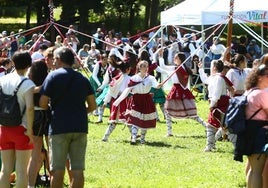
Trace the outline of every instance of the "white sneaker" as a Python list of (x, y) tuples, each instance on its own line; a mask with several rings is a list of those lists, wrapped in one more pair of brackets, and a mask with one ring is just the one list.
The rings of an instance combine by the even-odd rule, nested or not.
[(175, 136), (171, 133), (167, 133), (166, 137), (172, 137)]
[(107, 142), (108, 140), (108, 138), (107, 137), (103, 137), (102, 140), (103, 142)]
[(204, 150), (204, 152), (212, 152), (212, 148), (207, 146), (206, 147)]
[(129, 144), (134, 145), (136, 144), (136, 139), (132, 138), (131, 139), (131, 143)]
[(204, 152), (211, 152), (217, 149), (216, 148), (215, 146), (209, 147), (211, 146), (206, 146), (206, 149), (205, 147)]

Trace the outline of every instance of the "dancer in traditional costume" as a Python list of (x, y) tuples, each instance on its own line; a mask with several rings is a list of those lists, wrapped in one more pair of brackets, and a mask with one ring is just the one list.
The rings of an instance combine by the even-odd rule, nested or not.
[[(149, 66), (148, 73), (153, 76), (154, 76), (154, 70), (155, 70), (160, 73), (167, 73), (157, 65), (157, 61), (153, 57), (151, 58), (150, 55), (147, 50), (143, 49), (145, 50), (141, 50), (138, 57), (139, 61), (140, 61), (144, 60), (148, 62)], [(159, 104), (160, 109), (164, 116), (164, 105), (166, 98), (165, 99), (165, 94), (162, 88), (156, 88), (152, 87), (150, 93), (152, 93), (153, 97), (153, 102), (156, 104), (154, 105)], [(160, 121), (159, 115), (157, 109), (156, 107), (157, 121)], [(154, 59), (152, 64), (152, 62), (151, 59), (153, 59)]]
[(96, 99), (97, 106), (103, 106), (104, 102), (104, 99), (107, 94), (109, 88), (109, 84), (115, 76), (116, 77), (121, 72), (118, 68), (114, 67), (115, 64), (121, 60), (114, 54), (111, 55), (109, 55), (108, 60), (109, 65), (104, 76), (103, 81), (97, 90), (97, 92), (99, 92), (100, 93)]
[[(233, 85), (231, 81), (223, 74), (222, 74), (224, 67), (222, 60), (213, 60), (211, 63), (211, 74), (208, 78), (205, 75), (204, 69), (200, 67), (199, 71), (201, 79), (204, 83), (208, 85), (208, 89), (209, 105), (210, 112), (208, 118), (208, 122), (206, 130), (207, 135), (207, 139), (206, 146), (204, 152), (208, 152), (212, 151), (216, 149), (215, 145), (216, 141), (215, 137), (218, 130), (220, 130), (220, 132), (225, 131), (221, 127), (222, 122), (222, 117), (228, 108), (230, 96), (232, 96), (234, 91)], [(236, 140), (236, 136), (226, 131), (226, 135), (231, 142), (235, 144)]]
[[(108, 59), (106, 54), (102, 54), (101, 59), (101, 60), (96, 63), (93, 70), (92, 76), (90, 78), (90, 82), (95, 92), (95, 98), (96, 98), (101, 94), (100, 92), (96, 92), (97, 90), (101, 85), (103, 81), (103, 78), (109, 65), (108, 64)], [(102, 123), (103, 111), (102, 107), (100, 106), (98, 106), (97, 114), (98, 116), (98, 121), (95, 123)]]
[(127, 119), (127, 123), (132, 125), (131, 144), (136, 144), (137, 135), (138, 129), (141, 129), (141, 143), (144, 144), (145, 142), (145, 137), (148, 129), (156, 127), (156, 114), (155, 105), (153, 102), (152, 97), (150, 93), (151, 87), (160, 88), (162, 85), (158, 83), (154, 77), (148, 74), (148, 61), (140, 61), (137, 66), (137, 71), (138, 71), (135, 75), (131, 77), (128, 87), (113, 104), (114, 106), (118, 106), (122, 100), (123, 101), (131, 92), (132, 95), (129, 100), (128, 107), (126, 113)]
[[(124, 100), (122, 100), (118, 106), (114, 106), (113, 104), (114, 102), (127, 87), (128, 84), (130, 80), (130, 76), (129, 75), (131, 68), (130, 69), (130, 64), (127, 62), (119, 62), (120, 64), (116, 67), (121, 70), (121, 73), (114, 77), (111, 82), (110, 82), (108, 91), (106, 96), (104, 100), (104, 104), (103, 109), (109, 102), (111, 109), (110, 116), (108, 124), (108, 127), (102, 139), (102, 141), (106, 142), (111, 134), (115, 128), (117, 123), (121, 122), (125, 123), (126, 121), (125, 113), (127, 108), (128, 98), (127, 96)], [(128, 126), (130, 130), (131, 130), (131, 126)]]
[(178, 119), (185, 118), (190, 118), (195, 120), (201, 124), (205, 127), (206, 123), (197, 115), (197, 110), (193, 94), (191, 92), (187, 87), (188, 79), (192, 72), (190, 68), (183, 64), (186, 58), (183, 52), (176, 53), (174, 57), (174, 62), (175, 66), (168, 66), (164, 64), (164, 60), (162, 57), (161, 49), (158, 54), (160, 55), (159, 61), (160, 67), (165, 70), (169, 71), (171, 75), (176, 69), (176, 74), (173, 74), (171, 77), (173, 85), (169, 93), (166, 98), (165, 107), (165, 113), (167, 128), (167, 136), (173, 136), (172, 129), (172, 122), (171, 117), (178, 118)]

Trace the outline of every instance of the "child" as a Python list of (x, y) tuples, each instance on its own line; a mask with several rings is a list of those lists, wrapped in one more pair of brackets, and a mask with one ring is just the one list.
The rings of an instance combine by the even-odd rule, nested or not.
[[(111, 109), (109, 124), (107, 129), (102, 140), (104, 142), (108, 141), (108, 138), (113, 131), (115, 129), (117, 120), (124, 122), (126, 121), (125, 114), (127, 106), (127, 99), (126, 97), (123, 101), (122, 100), (118, 106), (114, 106), (113, 103), (125, 89), (130, 79), (129, 72), (130, 74), (130, 64), (126, 62), (118, 62), (119, 65), (116, 67), (121, 70), (121, 73), (114, 77), (110, 83), (109, 86), (108, 92), (104, 100), (104, 103), (103, 108), (109, 103), (110, 103)], [(129, 125), (129, 129), (131, 130), (131, 128)]]
[(128, 107), (126, 112), (127, 118), (127, 123), (132, 125), (131, 138), (131, 144), (136, 144), (136, 141), (138, 129), (141, 129), (141, 144), (145, 144), (145, 137), (148, 129), (156, 127), (156, 117), (157, 119), (155, 105), (153, 101), (151, 96), (150, 91), (152, 87), (159, 88), (163, 85), (158, 83), (154, 77), (148, 74), (148, 62), (143, 60), (138, 63), (137, 68), (137, 73), (131, 77), (129, 84), (128, 82), (128, 87), (113, 104), (114, 106), (118, 106), (123, 100), (127, 97), (130, 92), (132, 95), (129, 100)]
[[(174, 62), (175, 66), (166, 66), (163, 61), (163, 57), (159, 59), (160, 67), (168, 71), (172, 74), (176, 69), (176, 74), (172, 75), (171, 80), (172, 78), (173, 85), (166, 99), (165, 106), (165, 113), (167, 128), (167, 136), (173, 136), (172, 131), (172, 124), (171, 117), (178, 118), (190, 118), (195, 120), (201, 124), (206, 127), (205, 123), (197, 114), (196, 103), (195, 105), (194, 97), (190, 90), (187, 87), (188, 79), (192, 72), (190, 68), (183, 64), (186, 59), (184, 53), (180, 52), (174, 55)], [(162, 56), (160, 50), (160, 56)]]

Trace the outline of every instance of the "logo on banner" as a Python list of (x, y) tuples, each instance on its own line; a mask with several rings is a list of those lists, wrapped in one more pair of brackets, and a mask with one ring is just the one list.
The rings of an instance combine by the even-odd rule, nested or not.
[[(268, 19), (267, 16), (267, 11), (261, 11), (263, 12), (257, 11), (250, 11), (246, 12), (238, 14), (234, 14), (234, 16), (232, 16), (236, 19), (243, 20), (258, 21), (256, 22), (260, 21), (264, 21)], [(222, 15), (221, 18), (226, 20), (230, 16), (226, 15)]]
[(249, 11), (248, 13), (247, 11), (248, 19), (251, 20), (255, 21), (266, 20), (267, 18), (267, 11), (262, 12), (262, 13), (254, 11)]

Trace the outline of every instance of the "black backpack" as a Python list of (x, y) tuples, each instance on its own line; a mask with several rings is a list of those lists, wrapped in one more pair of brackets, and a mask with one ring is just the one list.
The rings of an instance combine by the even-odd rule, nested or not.
[[(247, 104), (248, 106), (247, 95), (241, 95), (243, 96), (238, 96), (234, 97), (229, 100), (229, 105), (227, 110), (225, 114), (224, 120), (225, 128), (227, 128), (230, 133), (238, 134), (246, 130), (246, 115), (245, 111)], [(261, 109), (260, 107), (249, 119), (249, 120), (253, 118)], [(252, 91), (251, 89), (250, 93)]]
[(22, 121), (22, 117), (24, 113), (25, 109), (24, 109), (22, 113), (21, 112), (17, 97), (17, 93), (21, 85), (27, 78), (24, 78), (16, 88), (13, 95), (8, 95), (4, 93), (3, 93), (1, 85), (0, 88), (0, 124), (4, 126), (16, 126), (20, 125)]

